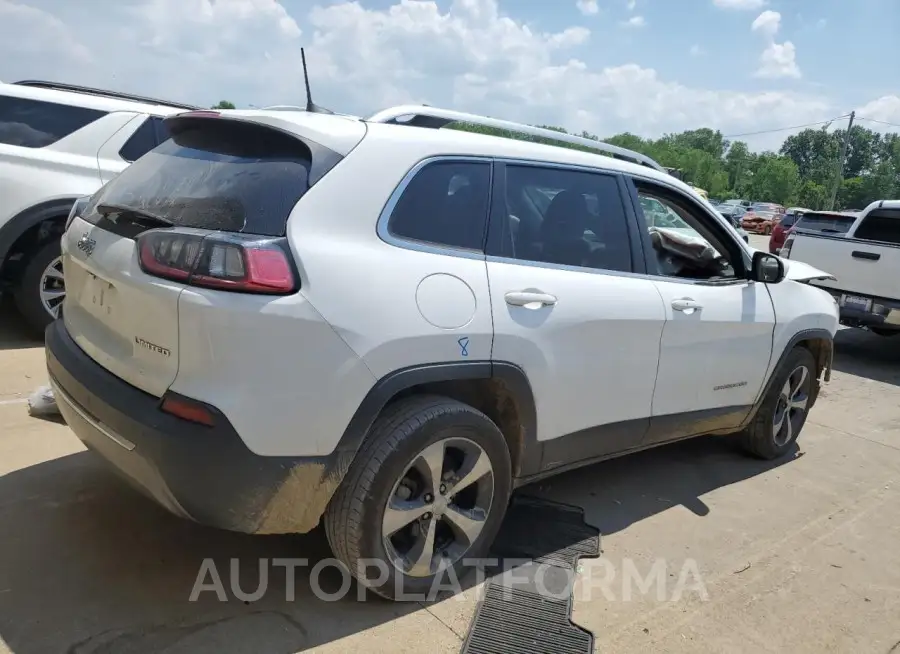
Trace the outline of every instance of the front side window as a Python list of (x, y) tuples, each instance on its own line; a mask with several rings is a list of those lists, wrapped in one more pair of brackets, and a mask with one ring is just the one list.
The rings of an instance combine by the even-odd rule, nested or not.
[(402, 193), (388, 220), (388, 231), (392, 236), (443, 246), (473, 250), (482, 250), (484, 241), (490, 196), (491, 164), (487, 162), (457, 161), (438, 161), (426, 165), (413, 178)]
[(685, 197), (636, 181), (643, 224), (648, 231), (659, 274), (666, 276), (711, 281), (724, 281), (736, 278), (736, 268), (732, 263), (729, 242), (710, 224), (713, 219)]
[(67, 105), (21, 98), (0, 96), (0, 143), (31, 148), (41, 148), (52, 144), (104, 116), (106, 112), (88, 108)]
[(536, 262), (596, 269), (631, 272), (632, 264), (627, 218), (616, 178), (610, 175), (569, 169), (519, 165), (506, 165), (506, 211), (494, 217), (504, 224), (504, 236), (498, 254), (504, 257)]

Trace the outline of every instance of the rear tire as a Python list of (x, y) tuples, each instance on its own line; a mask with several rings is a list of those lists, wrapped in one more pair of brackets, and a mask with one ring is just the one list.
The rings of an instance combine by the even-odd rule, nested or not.
[[(511, 491), (511, 465), (509, 451), (502, 433), (489, 418), (469, 405), (442, 396), (413, 396), (389, 405), (375, 422), (365, 442), (323, 516), (326, 533), (333, 552), (359, 582), (381, 596), (393, 600), (425, 599), (436, 582), (445, 585), (463, 575), (464, 560), (484, 556), (497, 534), (506, 511)], [(440, 570), (441, 565), (450, 565), (456, 576)], [(363, 568), (359, 565), (368, 561), (373, 565)]]
[(805, 423), (813, 396), (814, 383), (817, 377), (816, 360), (810, 351), (802, 346), (796, 346), (788, 355), (781, 366), (776, 370), (772, 383), (751, 425), (740, 434), (742, 448), (753, 456), (768, 460), (773, 460), (784, 456), (792, 449)]
[[(56, 263), (61, 260), (61, 246), (59, 240), (52, 240), (27, 257), (27, 262), (17, 288), (14, 294), (16, 305), (29, 327), (41, 334), (61, 313), (62, 300), (65, 289), (64, 281), (61, 277), (62, 272), (61, 263), (57, 268)], [(51, 307), (57, 307), (57, 314), (53, 316), (45, 302)], [(61, 290), (63, 295), (49, 298)]]

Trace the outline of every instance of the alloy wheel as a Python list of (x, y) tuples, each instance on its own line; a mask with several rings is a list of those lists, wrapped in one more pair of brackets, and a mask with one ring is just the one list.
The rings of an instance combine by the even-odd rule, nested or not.
[(414, 458), (394, 485), (385, 508), (382, 524), (382, 540), (389, 558), (399, 572), (414, 577), (428, 577), (454, 564), (467, 554), (484, 529), (492, 507), (494, 495), (493, 468), (489, 457), (481, 446), (466, 438), (453, 437), (443, 439), (428, 446)]
[(45, 269), (41, 276), (40, 281), (39, 294), (41, 303), (44, 309), (55, 319), (59, 318), (61, 307), (66, 294), (65, 287), (65, 282), (63, 274), (63, 264), (61, 256), (52, 260)]
[(787, 378), (778, 398), (773, 420), (773, 437), (776, 445), (782, 447), (791, 441), (801, 425), (808, 408), (811, 379), (809, 369), (805, 366), (798, 366)]

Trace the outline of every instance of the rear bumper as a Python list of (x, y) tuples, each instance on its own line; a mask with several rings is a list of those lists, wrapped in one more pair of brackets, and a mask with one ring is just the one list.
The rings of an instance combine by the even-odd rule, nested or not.
[(210, 407), (216, 418), (215, 428), (196, 424), (159, 411), (159, 399), (138, 390), (107, 371), (77, 347), (61, 320), (50, 325), (46, 332), (46, 351), (48, 371), (62, 416), (79, 439), (146, 495), (176, 515), (213, 527), (248, 533), (282, 533), (305, 532), (315, 528), (346, 468), (330, 457), (263, 457), (249, 450), (224, 415)]
[(844, 292), (835, 289), (819, 286), (823, 290), (829, 292), (835, 299), (838, 304), (840, 313), (840, 323), (847, 326), (856, 327), (874, 327), (886, 330), (895, 330), (900, 331), (900, 301), (892, 299), (868, 296), (858, 293), (849, 294), (867, 298), (871, 301), (869, 310), (841, 305), (841, 298)]

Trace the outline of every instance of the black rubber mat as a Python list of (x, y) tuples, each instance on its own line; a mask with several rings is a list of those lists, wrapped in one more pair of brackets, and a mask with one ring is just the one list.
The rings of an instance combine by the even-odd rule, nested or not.
[[(462, 649), (463, 654), (593, 654), (593, 634), (571, 622), (572, 594), (578, 559), (598, 557), (600, 553), (600, 531), (585, 523), (581, 508), (524, 496), (515, 499), (509, 509), (493, 549), (493, 556), (508, 563), (500, 566), (503, 571), (486, 582), (486, 586)], [(509, 567), (514, 560), (518, 565)]]

